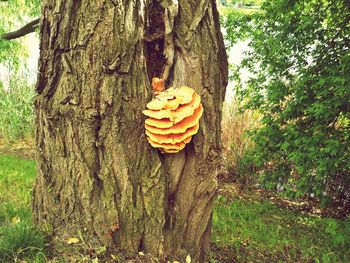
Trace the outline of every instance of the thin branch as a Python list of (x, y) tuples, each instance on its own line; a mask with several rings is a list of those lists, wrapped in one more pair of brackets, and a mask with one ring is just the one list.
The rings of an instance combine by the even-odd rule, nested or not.
[(38, 27), (40, 19), (38, 18), (37, 18), (21, 28), (19, 30), (3, 34), (0, 38), (6, 40), (10, 40), (14, 39), (19, 38), (30, 33), (34, 32), (37, 27)]

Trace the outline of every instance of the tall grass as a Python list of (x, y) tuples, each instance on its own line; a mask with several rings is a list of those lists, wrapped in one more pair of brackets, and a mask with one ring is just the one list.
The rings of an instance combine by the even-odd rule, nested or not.
[(24, 139), (28, 138), (32, 138), (34, 134), (34, 110), (33, 106), (34, 88), (32, 85), (30, 85), (24, 81), (17, 80), (12, 82), (10, 86), (6, 91), (4, 87), (0, 87), (0, 138), (7, 143), (12, 141)]
[(226, 164), (226, 168), (230, 171), (236, 173), (237, 167), (247, 151), (253, 148), (253, 143), (247, 135), (247, 131), (257, 127), (259, 120), (259, 115), (257, 112), (245, 110), (243, 113), (240, 109), (243, 104), (234, 97), (224, 103), (223, 111), (222, 128), (222, 142), (224, 146), (224, 157)]

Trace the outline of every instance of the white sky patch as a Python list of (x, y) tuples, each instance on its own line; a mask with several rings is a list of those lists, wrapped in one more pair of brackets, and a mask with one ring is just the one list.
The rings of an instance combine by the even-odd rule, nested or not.
[[(249, 41), (245, 40), (247, 41), (242, 41), (238, 42), (234, 45), (228, 50), (228, 60), (229, 64), (238, 66), (239, 65), (240, 65), (244, 57), (244, 52), (248, 51), (249, 49)], [(225, 101), (230, 102), (228, 101), (234, 100), (233, 99), (235, 95), (234, 88), (236, 83), (233, 81), (229, 81), (226, 91), (226, 94)], [(249, 72), (245, 69), (240, 71), (240, 75), (243, 83), (247, 81), (248, 80), (250, 76)]]

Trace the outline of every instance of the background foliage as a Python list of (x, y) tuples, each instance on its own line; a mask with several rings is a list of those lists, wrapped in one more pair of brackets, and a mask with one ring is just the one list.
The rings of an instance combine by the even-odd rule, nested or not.
[[(245, 102), (244, 108), (258, 111), (261, 115), (261, 125), (250, 133), (255, 145), (254, 150), (245, 157), (246, 164), (262, 171), (259, 178), (264, 186), (275, 189), (279, 184), (291, 196), (297, 196), (307, 193), (318, 196), (325, 201), (330, 194), (337, 193), (346, 200), (347, 191), (350, 187), (350, 54), (350, 1), (312, 0), (308, 1), (288, 0), (276, 0), (274, 1), (265, 1), (261, 7), (261, 11), (247, 14), (232, 12), (226, 16), (225, 25), (228, 40), (231, 45), (242, 39), (248, 39), (250, 48), (240, 67), (235, 70), (235, 78), (238, 82), (237, 93), (241, 100)], [(252, 77), (245, 83), (240, 82), (240, 71), (244, 67), (252, 73)]]
[(34, 95), (34, 89), (33, 84), (29, 82), (31, 72), (27, 69), (26, 61), (30, 51), (27, 49), (31, 44), (23, 38), (16, 39), (9, 41), (1, 39), (2, 34), (17, 30), (39, 16), (40, 6), (40, 0), (10, 0), (0, 1), (0, 93), (0, 139), (8, 143), (14, 140), (21, 139), (28, 137), (32, 137), (34, 133), (34, 123), (33, 106), (32, 99)]
[(224, 6), (234, 6), (238, 7), (247, 6), (260, 6), (263, 0), (220, 0), (220, 4)]
[(0, 89), (0, 137), (6, 142), (12, 142), (15, 140), (19, 140), (28, 138), (32, 138), (34, 133), (34, 111), (33, 102), (34, 92), (34, 88), (31, 84), (30, 86), (25, 80), (13, 79), (11, 81), (11, 90), (7, 91)]
[[(29, 22), (33, 19), (39, 16), (40, 10), (40, 0), (8, 0), (6, 1), (0, 1), (0, 35), (12, 31), (16, 30), (23, 26)], [(25, 50), (21, 44), (21, 40), (20, 39), (9, 41), (4, 40), (0, 38), (0, 63), (7, 61), (11, 58), (16, 64), (20, 63), (22, 55), (25, 55)]]

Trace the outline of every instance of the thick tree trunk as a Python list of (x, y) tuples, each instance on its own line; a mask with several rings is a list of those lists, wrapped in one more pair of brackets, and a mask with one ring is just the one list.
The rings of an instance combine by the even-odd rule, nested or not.
[[(217, 186), (216, 172), (220, 159), (221, 150), (220, 133), (221, 111), (227, 80), (227, 60), (219, 24), (219, 18), (214, 0), (97, 0), (93, 1), (55, 0), (44, 0), (41, 27), (41, 50), (37, 88), (38, 94), (35, 101), (37, 130), (36, 137), (38, 152), (38, 175), (34, 189), (33, 211), (37, 222), (51, 225), (56, 236), (63, 238), (76, 235), (78, 229), (85, 229), (87, 235), (110, 248), (131, 257), (142, 251), (161, 261), (177, 259), (181, 261), (189, 254), (195, 262), (205, 262), (209, 246), (213, 202)], [(179, 153), (162, 155), (149, 145), (145, 138), (143, 109), (151, 97), (150, 79), (154, 76), (162, 76), (166, 81), (167, 85), (177, 87), (184, 85), (192, 87), (201, 95), (204, 113), (200, 123), (200, 130), (189, 145)]]

